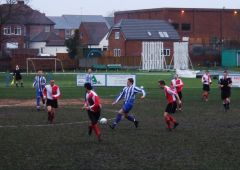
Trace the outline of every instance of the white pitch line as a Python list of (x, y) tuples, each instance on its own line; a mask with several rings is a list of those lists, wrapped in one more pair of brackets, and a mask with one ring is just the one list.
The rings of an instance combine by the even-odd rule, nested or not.
[[(58, 126), (71, 125), (82, 124), (89, 123), (89, 121), (83, 121), (79, 122), (75, 122), (63, 123), (47, 124), (30, 125), (9, 125), (3, 126), (5, 125), (0, 125), (0, 128), (17, 128), (32, 127), (45, 127)], [(111, 120), (114, 118), (111, 118), (107, 120)]]

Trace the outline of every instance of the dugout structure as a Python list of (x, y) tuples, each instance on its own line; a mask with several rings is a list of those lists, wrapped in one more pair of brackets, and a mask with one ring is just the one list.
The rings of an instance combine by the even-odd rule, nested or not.
[[(26, 65), (27, 75), (29, 72), (29, 67), (31, 64), (35, 73), (37, 70), (36, 68), (39, 68), (39, 66), (42, 70), (44, 66), (44, 65), (48, 65), (52, 68), (50, 69), (54, 68), (54, 72), (57, 72), (57, 63), (61, 64), (60, 65), (60, 69), (61, 67), (62, 72), (64, 72), (63, 65), (61, 60), (56, 58), (27, 58), (26, 61)], [(37, 64), (37, 67), (36, 66)]]

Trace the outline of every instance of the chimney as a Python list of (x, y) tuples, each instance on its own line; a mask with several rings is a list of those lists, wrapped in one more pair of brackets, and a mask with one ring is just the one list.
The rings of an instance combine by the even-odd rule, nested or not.
[(24, 0), (17, 0), (17, 4), (22, 5), (24, 5)]

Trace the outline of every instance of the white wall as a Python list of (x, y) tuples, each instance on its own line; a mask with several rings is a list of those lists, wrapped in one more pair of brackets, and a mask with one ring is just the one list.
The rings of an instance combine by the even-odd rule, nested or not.
[(30, 48), (32, 48), (39, 49), (39, 53), (41, 53), (41, 49), (42, 49), (42, 53), (45, 54), (49, 54), (53, 56), (56, 56), (56, 53), (67, 53), (67, 47), (63, 46), (46, 46), (46, 42), (34, 42), (30, 43)]
[(92, 45), (87, 47), (90, 48), (101, 48), (103, 51), (103, 48), (108, 48), (108, 46), (109, 42), (107, 38), (108, 32), (100, 42), (99, 45)]

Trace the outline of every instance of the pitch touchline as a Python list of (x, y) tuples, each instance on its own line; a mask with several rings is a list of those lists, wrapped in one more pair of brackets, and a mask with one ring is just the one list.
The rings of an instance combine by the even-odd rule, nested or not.
[[(0, 128), (17, 128), (32, 127), (44, 127), (59, 126), (69, 125), (84, 124), (90, 122), (88, 121), (82, 121), (80, 122), (74, 122), (64, 123), (48, 124), (31, 125), (8, 125), (4, 126), (0, 125)], [(111, 119), (107, 119), (109, 120), (113, 120), (115, 118), (109, 118)]]

